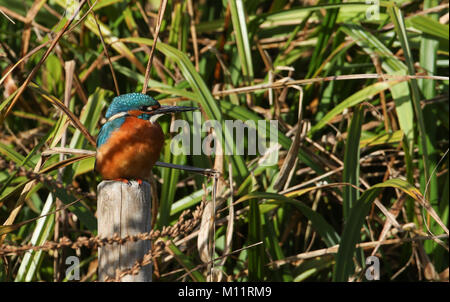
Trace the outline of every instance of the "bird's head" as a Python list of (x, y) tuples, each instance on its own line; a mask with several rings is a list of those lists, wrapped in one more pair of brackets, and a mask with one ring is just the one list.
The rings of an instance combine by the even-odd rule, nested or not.
[(145, 94), (139, 93), (128, 93), (115, 97), (107, 110), (105, 117), (109, 119), (122, 116), (129, 114), (132, 115), (139, 116), (145, 119), (150, 119), (153, 123), (160, 115), (179, 112), (196, 110), (196, 107), (178, 106), (161, 106), (157, 100)]

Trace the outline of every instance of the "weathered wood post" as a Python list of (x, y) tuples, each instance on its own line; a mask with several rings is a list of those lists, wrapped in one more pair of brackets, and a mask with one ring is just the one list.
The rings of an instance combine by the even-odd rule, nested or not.
[[(98, 219), (98, 233), (100, 237), (111, 237), (116, 233), (122, 238), (128, 235), (133, 235), (140, 233), (149, 232), (151, 228), (151, 202), (150, 183), (144, 182), (140, 186), (136, 181), (132, 181), (128, 184), (118, 181), (102, 181), (97, 187), (98, 197), (97, 217)], [(99, 281), (105, 281), (106, 277), (115, 278), (116, 269), (122, 270), (130, 268), (134, 265), (137, 260), (142, 260), (143, 256), (151, 249), (151, 242), (148, 240), (140, 240), (135, 242), (131, 242), (121, 245), (116, 244), (100, 247), (98, 253), (98, 269)], [(141, 268), (138, 275), (126, 275), (120, 280), (126, 282), (147, 282), (152, 281), (152, 265), (151, 264)]]

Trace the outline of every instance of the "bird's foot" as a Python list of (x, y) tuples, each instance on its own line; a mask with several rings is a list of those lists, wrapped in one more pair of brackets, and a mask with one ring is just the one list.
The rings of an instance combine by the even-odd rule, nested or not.
[(114, 181), (119, 181), (124, 183), (128, 185), (131, 185), (131, 183), (128, 179), (122, 178), (116, 178), (118, 179), (114, 179)]
[[(118, 179), (114, 179), (114, 181), (118, 181), (122, 182), (131, 186), (132, 185), (130, 180), (123, 178), (116, 178)], [(135, 179), (139, 185), (142, 185), (143, 184), (143, 180), (141, 179)]]

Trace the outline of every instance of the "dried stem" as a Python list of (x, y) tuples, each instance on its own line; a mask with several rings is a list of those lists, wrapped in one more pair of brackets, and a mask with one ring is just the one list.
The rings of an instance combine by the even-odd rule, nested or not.
[(143, 86), (142, 93), (145, 94), (147, 90), (149, 78), (150, 76), (150, 71), (152, 63), (154, 53), (156, 46), (162, 21), (167, 4), (167, 0), (163, 0), (162, 2), (161, 0), (158, 16), (153, 44), (150, 54), (146, 69), (145, 76), (144, 84)]

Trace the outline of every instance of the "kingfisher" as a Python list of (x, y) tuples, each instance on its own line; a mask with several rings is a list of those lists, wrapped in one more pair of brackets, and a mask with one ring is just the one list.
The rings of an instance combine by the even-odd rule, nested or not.
[(97, 151), (96, 155), (95, 168), (102, 176), (106, 180), (118, 180), (127, 183), (131, 180), (137, 180), (139, 184), (142, 184), (142, 180), (148, 179), (152, 168), (159, 157), (164, 144), (164, 134), (157, 120), (161, 115), (196, 110), (196, 107), (178, 106), (161, 106), (159, 102), (150, 96), (140, 93), (129, 93), (115, 97), (111, 103), (104, 118), (108, 119), (101, 129), (97, 139)]

